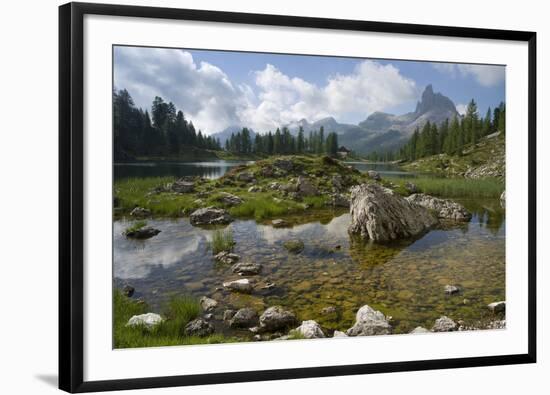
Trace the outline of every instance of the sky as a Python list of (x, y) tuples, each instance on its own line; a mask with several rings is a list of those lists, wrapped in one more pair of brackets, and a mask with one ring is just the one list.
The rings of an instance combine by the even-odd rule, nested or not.
[(426, 86), (432, 84), (434, 91), (451, 98), (460, 113), (464, 112), (468, 102), (473, 99), (477, 102), (480, 115), (484, 115), (489, 107), (493, 108), (505, 99), (505, 66), (336, 57), (160, 48), (114, 46), (114, 89), (127, 89), (137, 106), (149, 110), (155, 96), (160, 96), (166, 101), (172, 101), (197, 128), (208, 134), (216, 133), (230, 126), (246, 126), (258, 132), (266, 132), (302, 119), (312, 122), (332, 115), (339, 123), (357, 124), (377, 110), (398, 115), (415, 110), (416, 104)]

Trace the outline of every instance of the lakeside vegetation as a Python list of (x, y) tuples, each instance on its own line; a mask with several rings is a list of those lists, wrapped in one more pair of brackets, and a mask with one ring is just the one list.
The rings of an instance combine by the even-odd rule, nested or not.
[(201, 309), (198, 301), (192, 297), (186, 296), (175, 297), (169, 301), (162, 314), (163, 322), (149, 329), (144, 326), (131, 327), (127, 325), (129, 319), (133, 316), (147, 313), (149, 309), (146, 303), (126, 297), (119, 289), (114, 289), (113, 302), (114, 332), (114, 348), (154, 347), (180, 345), (225, 343), (235, 341), (220, 334), (213, 334), (207, 337), (185, 336), (183, 330), (186, 324), (200, 315)]
[[(193, 193), (175, 194), (166, 190), (166, 186), (177, 180), (173, 177), (134, 178), (115, 181), (114, 189), (117, 202), (115, 209), (115, 216), (127, 215), (136, 207), (142, 207), (150, 210), (153, 215), (163, 217), (179, 217), (188, 215), (193, 211), (202, 207), (214, 206), (227, 209), (232, 216), (239, 218), (253, 218), (257, 220), (272, 219), (281, 216), (303, 212), (307, 210), (324, 208), (330, 206), (331, 176), (343, 176), (349, 185), (372, 181), (366, 173), (362, 173), (328, 157), (292, 156), (282, 160), (291, 161), (294, 170), (284, 171), (276, 167), (276, 163), (281, 157), (268, 158), (249, 165), (236, 167), (219, 179), (213, 180), (203, 179), (196, 183)], [(300, 174), (309, 174), (314, 181), (315, 188), (324, 193), (297, 198), (282, 190), (296, 181)], [(223, 197), (227, 193), (237, 196), (243, 200), (242, 204), (232, 205), (224, 202)], [(249, 180), (239, 180), (238, 175), (244, 172), (254, 177), (255, 183), (251, 184)], [(275, 171), (273, 175), (262, 175), (267, 171)]]
[(226, 230), (218, 229), (214, 230), (212, 236), (212, 240), (209, 247), (212, 251), (213, 255), (215, 255), (223, 251), (231, 252), (235, 244), (231, 228)]
[(387, 177), (386, 181), (390, 182), (398, 186), (397, 190), (404, 195), (410, 195), (405, 186), (408, 182), (412, 182), (416, 187), (419, 193), (423, 193), (444, 198), (499, 198), (504, 190), (505, 186), (501, 180), (495, 178), (473, 179), (432, 177), (421, 176), (410, 180), (405, 180), (401, 178)]

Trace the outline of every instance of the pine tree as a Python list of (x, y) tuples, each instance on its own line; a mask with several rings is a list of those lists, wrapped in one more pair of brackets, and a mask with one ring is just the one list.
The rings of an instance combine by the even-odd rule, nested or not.
[(297, 153), (302, 154), (305, 150), (304, 131), (302, 126), (300, 126), (297, 139)]

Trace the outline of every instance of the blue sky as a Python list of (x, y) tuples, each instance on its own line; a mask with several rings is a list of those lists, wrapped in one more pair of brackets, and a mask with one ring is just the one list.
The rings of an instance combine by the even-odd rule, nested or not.
[(493, 108), (505, 99), (505, 68), (501, 66), (456, 64), (429, 62), (314, 56), (149, 48), (137, 47), (114, 47), (114, 80), (116, 89), (127, 88), (139, 108), (148, 108), (156, 95), (173, 102), (199, 128), (208, 133), (214, 133), (232, 125), (247, 126), (261, 132), (305, 118), (312, 122), (329, 115), (340, 122), (357, 124), (376, 110), (397, 114), (413, 111), (425, 85), (432, 84), (435, 91), (448, 96), (461, 112), (470, 99), (476, 100), (480, 112), (483, 116), (489, 106)]

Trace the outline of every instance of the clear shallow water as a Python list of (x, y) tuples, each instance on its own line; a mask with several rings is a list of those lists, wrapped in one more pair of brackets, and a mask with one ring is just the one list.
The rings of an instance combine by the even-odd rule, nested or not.
[[(237, 220), (230, 225), (236, 242), (235, 251), (245, 261), (261, 263), (264, 268), (259, 276), (249, 276), (259, 285), (251, 295), (231, 293), (220, 289), (222, 282), (240, 277), (231, 273), (231, 267), (216, 263), (207, 249), (213, 231), (191, 226), (187, 218), (175, 220), (152, 220), (148, 223), (163, 231), (157, 236), (145, 241), (130, 241), (120, 234), (130, 224), (124, 220), (114, 222), (114, 273), (116, 285), (130, 282), (136, 289), (136, 297), (143, 297), (155, 312), (173, 295), (189, 294), (199, 297), (206, 295), (218, 300), (222, 307), (216, 317), (226, 308), (254, 307), (260, 312), (271, 305), (280, 304), (292, 309), (300, 320), (314, 319), (326, 328), (344, 330), (351, 326), (358, 308), (366, 303), (392, 317), (392, 323), (397, 333), (407, 332), (419, 325), (431, 327), (435, 319), (443, 315), (472, 322), (488, 317), (486, 304), (505, 299), (505, 220), (497, 200), (460, 201), (475, 214), (472, 221), (452, 228), (433, 230), (418, 239), (387, 245), (378, 245), (351, 238), (347, 232), (350, 218), (348, 213), (327, 211), (308, 217), (286, 218), (296, 224), (291, 228), (278, 229), (250, 220)], [(283, 247), (283, 241), (297, 238), (303, 240), (306, 249), (298, 255), (289, 254)], [(464, 290), (460, 295), (446, 296), (443, 291), (444, 284), (456, 284)], [(320, 311), (327, 306), (337, 307), (337, 314), (323, 315)], [(258, 289), (267, 281), (277, 285), (271, 290)]]
[(213, 161), (189, 162), (143, 162), (121, 163), (115, 163), (114, 168), (114, 179), (117, 180), (128, 178), (157, 177), (172, 176), (176, 177), (191, 176), (200, 176), (211, 179), (219, 178), (232, 168), (243, 164), (252, 163), (245, 161), (235, 161), (215, 160)]

